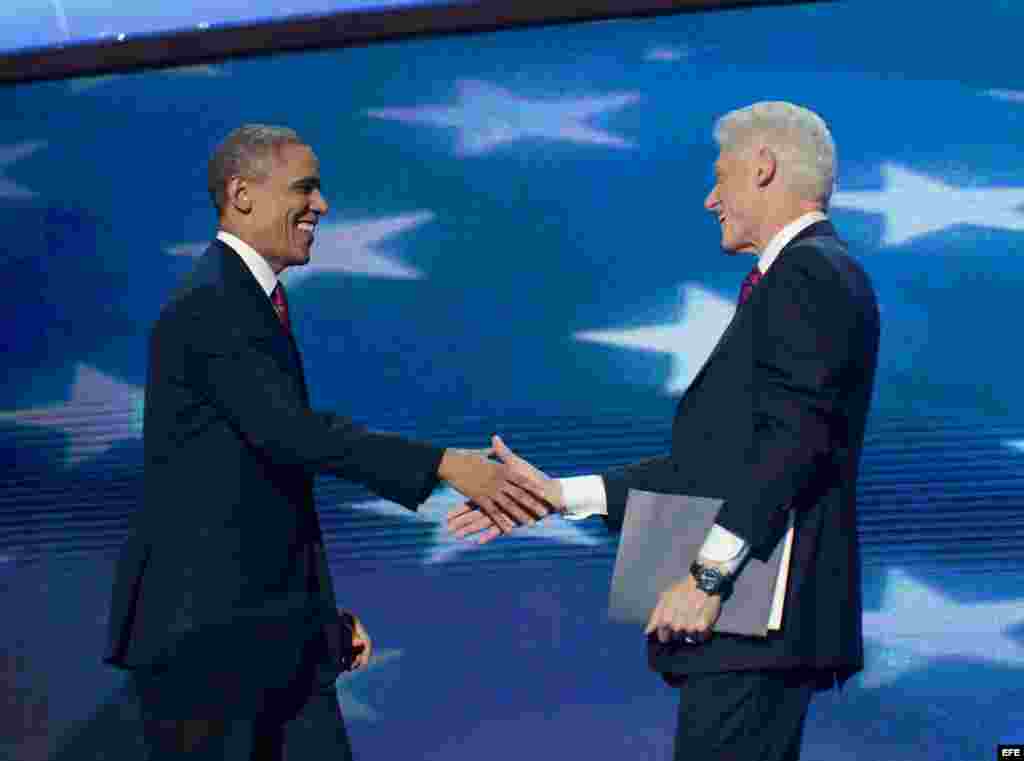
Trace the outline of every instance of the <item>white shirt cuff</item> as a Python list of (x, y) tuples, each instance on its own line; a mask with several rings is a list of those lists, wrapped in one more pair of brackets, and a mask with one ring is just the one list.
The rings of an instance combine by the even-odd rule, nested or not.
[(607, 515), (607, 499), (602, 477), (595, 475), (559, 478), (565, 510), (563, 517), (570, 520), (579, 520), (596, 515)]
[(742, 563), (749, 551), (749, 545), (744, 540), (715, 523), (709, 532), (707, 537), (698, 554), (698, 559), (723, 565), (725, 574), (733, 574)]

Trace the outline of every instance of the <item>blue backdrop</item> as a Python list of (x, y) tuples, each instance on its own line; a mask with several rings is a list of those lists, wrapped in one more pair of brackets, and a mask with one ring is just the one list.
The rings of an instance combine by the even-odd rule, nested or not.
[[(310, 265), (284, 275), (315, 405), (444, 444), (484, 446), (491, 431), (554, 475), (585, 473), (666, 451), (673, 406), (723, 329), (749, 261), (720, 253), (718, 224), (702, 209), (716, 152), (709, 131), (717, 115), (760, 99), (784, 99), (810, 106), (831, 123), (841, 166), (831, 216), (876, 283), (883, 320), (879, 374), (860, 487), (868, 669), (844, 691), (815, 700), (805, 740), (805, 759), (989, 759), (997, 742), (1024, 741), (1024, 572), (1024, 413), (1019, 402), (1018, 301), (1024, 274), (1024, 73), (1008, 66), (1024, 9), (998, 0), (971, 3), (970, 13), (917, 0), (898, 4), (861, 0), (455, 37), (0, 89), (0, 248), (5, 266), (4, 374), (0, 378), (0, 576), (11, 644), (7, 665), (21, 705), (40, 706), (18, 720), (40, 726), (39, 758), (135, 758), (120, 674), (100, 666), (112, 558), (140, 494), (141, 403), (147, 333), (161, 305), (214, 233), (215, 220), (205, 189), (206, 158), (228, 130), (247, 121), (296, 127), (318, 152), (331, 212), (321, 225)], [(415, 515), (336, 479), (320, 479), (317, 495), (340, 601), (363, 616), (380, 652), (369, 671), (338, 681), (358, 758), (450, 759), (535, 757), (668, 758), (675, 724), (675, 696), (645, 667), (641, 633), (606, 623), (605, 609), (616, 544), (599, 526), (549, 519), (536, 531), (480, 548), (448, 540), (438, 523), (457, 497), (442, 490)]]

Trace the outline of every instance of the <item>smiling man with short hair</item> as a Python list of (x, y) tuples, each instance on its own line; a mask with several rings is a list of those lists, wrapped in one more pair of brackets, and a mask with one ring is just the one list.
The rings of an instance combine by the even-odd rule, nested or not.
[(151, 761), (182, 758), (248, 761), (281, 759), (288, 721), (314, 711), (324, 732), (324, 756), (341, 761), (351, 756), (333, 685), (340, 669), (366, 666), (373, 645), (359, 619), (337, 608), (313, 494), (313, 475), (324, 471), (365, 486), (384, 497), (414, 510), (443, 479), (506, 524), (505, 512), (520, 522), (544, 511), (530, 479), (475, 452), (443, 448), (364, 428), (346, 417), (312, 410), (280, 272), (309, 262), (319, 220), (327, 211), (315, 152), (290, 129), (250, 124), (233, 132), (220, 144), (209, 164), (209, 187), (219, 218), (218, 236), (162, 310), (152, 332), (145, 395), (144, 442), (144, 504), (134, 517), (115, 574), (106, 663), (131, 670), (141, 706)]

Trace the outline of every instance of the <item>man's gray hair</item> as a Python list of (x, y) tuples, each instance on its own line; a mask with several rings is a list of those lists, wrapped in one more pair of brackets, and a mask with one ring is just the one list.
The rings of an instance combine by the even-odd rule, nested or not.
[(714, 127), (714, 138), (723, 152), (747, 148), (754, 139), (763, 140), (774, 152), (782, 170), (782, 176), (792, 191), (807, 200), (819, 202), (826, 208), (834, 187), (837, 161), (835, 145), (827, 125), (821, 117), (805, 108), (783, 101), (764, 101), (730, 112), (719, 118)]
[(298, 133), (289, 128), (256, 124), (248, 124), (233, 130), (215, 149), (208, 166), (208, 188), (217, 213), (221, 214), (227, 202), (227, 185), (231, 178), (239, 176), (258, 181), (264, 180), (269, 174), (276, 151), (282, 146), (288, 144), (305, 144)]

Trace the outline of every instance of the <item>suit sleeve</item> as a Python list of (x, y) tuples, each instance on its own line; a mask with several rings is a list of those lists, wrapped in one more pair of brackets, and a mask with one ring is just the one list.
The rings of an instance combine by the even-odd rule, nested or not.
[(312, 472), (327, 472), (364, 485), (381, 496), (412, 509), (425, 500), (438, 483), (437, 470), (444, 450), (392, 434), (372, 432), (341, 415), (316, 413), (303, 403), (298, 381), (279, 365), (272, 348), (273, 336), (251, 335), (229, 328), (215, 328), (198, 314), (191, 314), (186, 329), (190, 340), (191, 378), (195, 378), (205, 396), (252, 447), (260, 451), (276, 465), (301, 467)]
[(628, 493), (629, 488), (662, 493), (672, 493), (678, 490), (679, 476), (679, 468), (670, 455), (651, 458), (602, 473), (607, 499), (607, 516), (602, 516), (609, 531), (618, 532), (622, 530)]
[(720, 509), (716, 523), (757, 547), (768, 541), (785, 519), (784, 509), (825, 470), (833, 467), (834, 434), (842, 392), (841, 375), (849, 363), (855, 325), (855, 307), (830, 272), (817, 273), (794, 257), (777, 273), (780, 281), (763, 295), (755, 328), (752, 377), (753, 401), (753, 431), (743, 459), (743, 471), (736, 474), (735, 486)]

